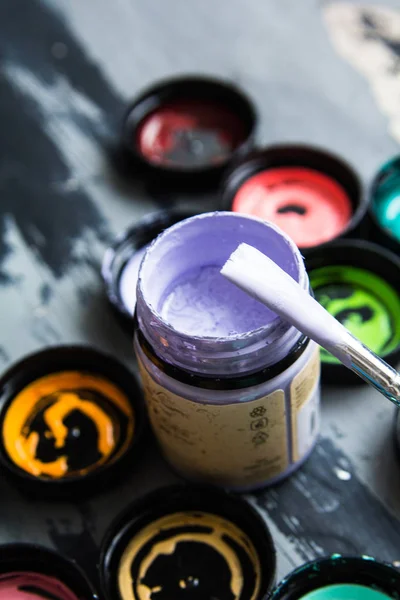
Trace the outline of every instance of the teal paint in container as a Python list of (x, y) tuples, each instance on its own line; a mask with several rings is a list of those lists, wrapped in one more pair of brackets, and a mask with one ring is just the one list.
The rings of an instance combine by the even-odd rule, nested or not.
[(371, 201), (370, 212), (373, 222), (372, 235), (380, 243), (395, 251), (400, 251), (400, 155), (384, 164), (377, 174), (372, 184), (371, 191)]
[(284, 580), (280, 582), (271, 595), (270, 600), (400, 600), (400, 572), (389, 564), (381, 563), (367, 556), (357, 557), (350, 557), (338, 555), (334, 555), (324, 558), (305, 564), (289, 574)]
[(377, 590), (356, 584), (349, 584), (340, 584), (330, 585), (311, 592), (302, 597), (302, 600), (388, 600), (389, 597), (385, 594)]

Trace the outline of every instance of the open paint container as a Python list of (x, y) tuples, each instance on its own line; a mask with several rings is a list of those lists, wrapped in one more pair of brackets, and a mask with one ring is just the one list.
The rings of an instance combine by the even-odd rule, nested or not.
[(9, 369), (0, 379), (0, 461), (5, 470), (24, 490), (40, 495), (46, 494), (78, 497), (91, 492), (114, 476), (121, 468), (130, 469), (138, 452), (137, 448), (144, 422), (144, 415), (141, 393), (133, 375), (121, 364), (111, 357), (88, 347), (74, 346), (61, 346), (50, 348), (28, 356)]
[(302, 257), (294, 242), (273, 224), (244, 215), (226, 211), (200, 214), (176, 224), (160, 235), (147, 251), (140, 268), (137, 294), (135, 348), (150, 422), (165, 457), (178, 473), (196, 483), (212, 484), (237, 491), (247, 491), (270, 485), (288, 476), (308, 458), (317, 440), (319, 428), (319, 353), (317, 345), (294, 327), (221, 276), (220, 269), (240, 243), (246, 242), (269, 256), (308, 293), (309, 282)]
[(400, 255), (400, 156), (388, 162), (380, 169), (371, 186), (370, 201), (371, 234), (371, 238)]
[(98, 598), (97, 594), (82, 570), (74, 563), (68, 560), (57, 553), (40, 546), (20, 543), (21, 544), (9, 544), (0, 546), (0, 600), (94, 600)]
[(277, 587), (271, 595), (271, 600), (400, 600), (400, 572), (388, 564), (380, 563), (369, 557), (349, 557), (337, 555), (330, 557), (324, 558), (305, 564), (288, 575)]
[(128, 109), (123, 124), (123, 147), (138, 166), (146, 167), (151, 172), (185, 181), (196, 179), (198, 183), (220, 175), (224, 167), (239, 153), (247, 151), (252, 145), (256, 122), (256, 114), (252, 103), (242, 91), (229, 83), (217, 79), (195, 76), (166, 80), (156, 84), (142, 93)]
[(361, 184), (358, 176), (349, 165), (339, 158), (322, 150), (305, 146), (283, 145), (270, 147), (250, 153), (235, 165), (227, 174), (223, 184), (222, 197), (223, 208), (261, 218), (277, 225), (303, 250), (320, 245), (358, 230), (367, 208), (367, 204), (362, 192)]
[[(337, 319), (368, 347), (395, 367), (400, 359), (400, 260), (393, 254), (377, 245), (359, 240), (340, 240), (310, 252), (306, 259), (306, 265), (312, 289), (317, 300)], [(322, 348), (321, 357), (324, 379), (337, 383), (359, 383), (360, 379), (347, 369), (334, 357)]]
[(231, 600), (264, 600), (274, 584), (276, 562), (274, 545), (268, 529), (262, 517), (245, 501), (236, 496), (212, 488), (173, 486), (152, 493), (130, 506), (112, 525), (103, 542), (100, 563), (100, 572), (103, 590), (107, 600), (141, 600), (145, 598), (170, 599), (191, 598)]
[(116, 239), (112, 246), (106, 250), (103, 261), (101, 271), (108, 300), (128, 333), (133, 336), (133, 317), (136, 305), (136, 289), (140, 265), (147, 248), (154, 239), (167, 228), (182, 220), (194, 215), (193, 211), (164, 210), (147, 215)]

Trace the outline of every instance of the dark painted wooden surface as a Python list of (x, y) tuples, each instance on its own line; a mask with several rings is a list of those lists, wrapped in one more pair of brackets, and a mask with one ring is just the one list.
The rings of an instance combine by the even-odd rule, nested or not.
[[(3, 0), (0, 4), (0, 181), (1, 221), (0, 254), (1, 313), (0, 364), (3, 369), (22, 355), (48, 345), (70, 342), (85, 342), (113, 353), (135, 370), (131, 340), (122, 332), (109, 311), (103, 295), (99, 267), (105, 247), (114, 236), (145, 213), (174, 202), (213, 208), (213, 196), (175, 195), (153, 180), (152, 185), (119, 176), (110, 158), (124, 106), (141, 88), (160, 77), (185, 72), (200, 72), (229, 78), (244, 87), (258, 105), (260, 116), (259, 142), (303, 141), (327, 147), (349, 159), (368, 182), (381, 162), (397, 152), (400, 138), (400, 16), (395, 11), (398, 1), (375, 2), (374, 8), (353, 3), (306, 0), (245, 0), (188, 2), (184, 0), (114, 0)], [(306, 465), (284, 484), (249, 497), (265, 514), (278, 548), (279, 577), (304, 560), (332, 552), (365, 553), (390, 561), (400, 561), (400, 467), (395, 458), (392, 435), (393, 408), (375, 393), (363, 387), (350, 390), (323, 390), (323, 425), (321, 442)], [(0, 482), (0, 541), (31, 540), (50, 545), (95, 565), (98, 545), (108, 524), (127, 503), (142, 493), (174, 480), (152, 442), (144, 449), (139, 466), (116, 486), (81, 504), (31, 502), (1, 477)]]

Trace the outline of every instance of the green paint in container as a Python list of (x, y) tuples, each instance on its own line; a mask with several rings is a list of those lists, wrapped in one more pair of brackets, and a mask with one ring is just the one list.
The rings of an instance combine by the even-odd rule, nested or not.
[[(312, 250), (307, 254), (305, 263), (313, 293), (318, 301), (355, 336), (392, 366), (396, 367), (400, 361), (400, 259), (396, 254), (381, 246), (362, 239), (342, 239)], [(323, 382), (344, 385), (360, 384), (360, 379), (326, 351), (321, 351), (322, 377)]]
[[(316, 298), (322, 306), (367, 346), (380, 356), (386, 356), (400, 346), (400, 296), (396, 289), (386, 281), (376, 274), (366, 269), (347, 265), (329, 265), (315, 269), (310, 272), (310, 282)], [(326, 363), (340, 363), (337, 359), (322, 348), (321, 355), (321, 360)]]

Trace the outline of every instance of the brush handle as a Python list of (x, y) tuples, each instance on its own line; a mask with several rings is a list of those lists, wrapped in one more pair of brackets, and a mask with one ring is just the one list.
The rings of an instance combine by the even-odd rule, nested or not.
[(243, 243), (237, 249), (221, 269), (222, 275), (296, 327), (300, 331), (311, 338), (364, 380), (374, 387), (388, 399), (400, 407), (400, 374), (383, 360), (376, 355), (356, 338), (320, 304), (288, 274), (269, 258), (253, 247)]
[(383, 360), (376, 355), (356, 338), (348, 332), (343, 340), (343, 345), (341, 345), (341, 351), (346, 355), (347, 359), (345, 364), (366, 382), (374, 387), (389, 400), (400, 407), (400, 374)]

